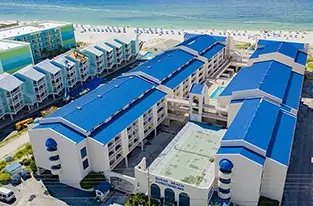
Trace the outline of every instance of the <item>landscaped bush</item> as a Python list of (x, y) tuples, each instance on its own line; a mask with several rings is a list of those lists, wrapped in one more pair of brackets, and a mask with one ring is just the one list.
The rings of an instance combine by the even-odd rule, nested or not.
[(5, 172), (1, 172), (0, 175), (0, 183), (1, 183), (5, 184), (9, 182), (10, 180), (11, 175), (9, 173)]
[(32, 172), (36, 172), (37, 170), (36, 164), (35, 161), (31, 160), (33, 161), (30, 161), (29, 167)]
[(30, 165), (31, 161), (31, 159), (23, 159), (21, 162), (22, 165), (26, 166)]
[(258, 203), (258, 206), (278, 206), (279, 204), (280, 203), (276, 200), (273, 200), (269, 198), (261, 196)]
[(7, 163), (4, 161), (0, 161), (0, 171), (6, 167)]
[(102, 173), (98, 173), (92, 172), (88, 174), (80, 183), (81, 188), (85, 189), (89, 189), (93, 188), (101, 182), (106, 180), (105, 179), (105, 178), (103, 174)]
[[(149, 197), (143, 194), (136, 194), (134, 195), (130, 195), (129, 198), (125, 204), (125, 206), (148, 206), (148, 202), (149, 202), (148, 198)], [(150, 199), (150, 205), (153, 206), (157, 206), (158, 204), (159, 203), (154, 200)]]

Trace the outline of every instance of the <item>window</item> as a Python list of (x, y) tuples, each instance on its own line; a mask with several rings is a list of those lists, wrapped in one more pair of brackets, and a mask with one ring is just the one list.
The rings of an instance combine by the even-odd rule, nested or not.
[(82, 159), (87, 156), (87, 152), (86, 147), (85, 147), (81, 149), (81, 157)]
[(87, 158), (86, 160), (83, 161), (83, 166), (84, 170), (89, 167), (89, 163)]

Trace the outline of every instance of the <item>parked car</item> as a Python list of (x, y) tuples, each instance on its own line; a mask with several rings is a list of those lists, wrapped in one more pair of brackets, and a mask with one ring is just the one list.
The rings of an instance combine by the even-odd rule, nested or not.
[(10, 181), (11, 179), (11, 184), (13, 185), (17, 185), (21, 183), (21, 176), (19, 174), (15, 174), (11, 176)]
[(2, 187), (0, 187), (0, 199), (1, 201), (10, 202), (15, 199), (15, 197), (14, 192), (9, 189)]
[(30, 172), (28, 168), (24, 168), (19, 172), (20, 176), (24, 179), (22, 180), (25, 180), (31, 177)]

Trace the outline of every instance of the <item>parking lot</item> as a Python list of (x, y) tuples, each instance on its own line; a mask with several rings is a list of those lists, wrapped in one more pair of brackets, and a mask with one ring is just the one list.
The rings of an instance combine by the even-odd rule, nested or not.
[(289, 167), (286, 180), (283, 200), (282, 205), (287, 206), (313, 206), (313, 164), (312, 160), (313, 152), (313, 99), (311, 95), (308, 95), (304, 92), (298, 115), (296, 130), (293, 145)]

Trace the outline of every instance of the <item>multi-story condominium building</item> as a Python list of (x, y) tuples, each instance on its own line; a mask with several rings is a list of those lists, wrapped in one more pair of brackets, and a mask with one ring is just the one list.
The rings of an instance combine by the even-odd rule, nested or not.
[(78, 67), (74, 62), (66, 58), (65, 57), (64, 55), (60, 55), (52, 60), (51, 61), (52, 64), (60, 68), (62, 72), (63, 80), (64, 84), (65, 82), (65, 87), (70, 88), (71, 88), (77, 83), (79, 78)]
[(23, 81), (23, 93), (26, 106), (27, 105), (31, 106), (35, 104), (38, 106), (41, 103), (49, 96), (47, 82), (46, 76), (42, 73), (34, 69), (32, 65), (28, 65), (30, 66), (25, 67), (14, 73), (14, 76), (20, 80)]
[(90, 72), (92, 76), (100, 75), (105, 69), (105, 66), (104, 61), (105, 63), (104, 56), (105, 56), (104, 52), (101, 51), (97, 49), (92, 45), (88, 46), (80, 51), (89, 57), (90, 65)]
[[(283, 42), (259, 41), (257, 49), (249, 59), (247, 67), (242, 68), (224, 87), (220, 94), (210, 94), (207, 81), (202, 85), (202, 77), (206, 79), (218, 77), (222, 71), (227, 71), (225, 64), (229, 65), (229, 39), (200, 35), (184, 42), (173, 50), (166, 52), (143, 64), (123, 76), (119, 77), (76, 100), (41, 120), (29, 132), (37, 166), (41, 170), (49, 170), (53, 175), (58, 175), (61, 182), (79, 188), (79, 182), (91, 171), (103, 173), (107, 178), (114, 177), (121, 178), (133, 184), (133, 193), (143, 193), (168, 204), (204, 206), (210, 203), (256, 206), (261, 195), (281, 202), (288, 168), (304, 76), (304, 70), (307, 53), (306, 45)], [(149, 135), (156, 135), (157, 127), (167, 119), (171, 119), (171, 110), (187, 111), (181, 113), (193, 121), (206, 123), (210, 120), (223, 121), (224, 129), (217, 126), (200, 126), (189, 122), (148, 168), (145, 158), (135, 168), (135, 178), (119, 174), (112, 171), (123, 159), (128, 168), (128, 154), (137, 146), (143, 148), (144, 140)], [(215, 63), (220, 66), (214, 68)], [(213, 95), (215, 99), (212, 104)]]
[(12, 75), (11, 75), (7, 73), (2, 73), (4, 74), (0, 74), (0, 95), (1, 99), (0, 104), (0, 117), (4, 117), (6, 114), (10, 115), (11, 119), (13, 119), (13, 115), (17, 114), (25, 105), (22, 90), (22, 86), (23, 82), (18, 79)]
[(58, 67), (51, 63), (48, 59), (41, 62), (34, 66), (34, 69), (46, 75), (47, 83), (48, 93), (53, 95), (53, 98), (55, 98), (55, 96), (58, 96), (64, 93), (64, 87), (65, 85), (62, 70)]
[(4, 40), (0, 40), (0, 74), (5, 72), (9, 73), (13, 73), (21, 68), (34, 63), (33, 59), (32, 54), (31, 48), (29, 43), (18, 42), (14, 41)]
[(99, 50), (103, 52), (104, 57), (104, 61), (105, 71), (109, 73), (113, 71), (114, 61), (113, 62), (114, 57), (113, 48), (103, 43), (98, 43), (100, 44), (96, 44), (94, 47)]
[(123, 57), (125, 61), (129, 61), (131, 59), (135, 58), (138, 53), (139, 49), (139, 45), (138, 36), (134, 39), (135, 38), (129, 38), (125, 36), (121, 37), (114, 39), (114, 40), (120, 44), (122, 44), (123, 52)]
[(122, 64), (124, 60), (123, 55), (123, 48), (122, 44), (119, 43), (114, 40), (110, 40), (110, 41), (105, 42), (105, 44), (111, 47), (112, 49), (113, 47), (113, 58), (114, 56), (113, 60), (115, 65), (118, 66)]
[[(0, 39), (3, 39), (30, 43), (31, 51), (33, 58), (36, 62), (47, 57), (49, 52), (58, 50), (62, 48), (71, 48), (76, 47), (76, 44), (73, 25), (68, 23), (48, 22), (42, 22), (42, 23), (31, 25), (12, 28), (0, 31)], [(18, 68), (13, 66), (12, 66), (9, 68)], [(16, 54), (20, 56), (20, 53)]]
[(77, 50), (71, 50), (70, 52), (66, 53), (65, 58), (66, 58), (71, 61), (75, 62), (77, 68), (78, 76), (78, 81), (82, 82), (80, 83), (87, 81), (87, 80), (90, 76), (89, 65), (89, 60), (88, 56)]
[[(39, 125), (34, 128), (30, 133), (35, 156), (38, 167), (43, 169), (50, 170), (54, 174), (58, 175), (61, 181), (74, 187), (80, 187), (78, 182), (91, 171), (104, 171), (111, 170), (120, 162), (125, 158), (127, 163), (127, 155), (138, 145), (143, 146), (143, 140), (155, 131), (158, 125), (165, 120), (167, 116), (165, 96), (165, 93), (155, 88), (154, 84), (139, 77), (133, 76), (127, 77), (119, 77), (76, 100), (41, 120)], [(90, 114), (93, 118), (88, 118)], [(34, 141), (36, 137), (40, 139)]]

